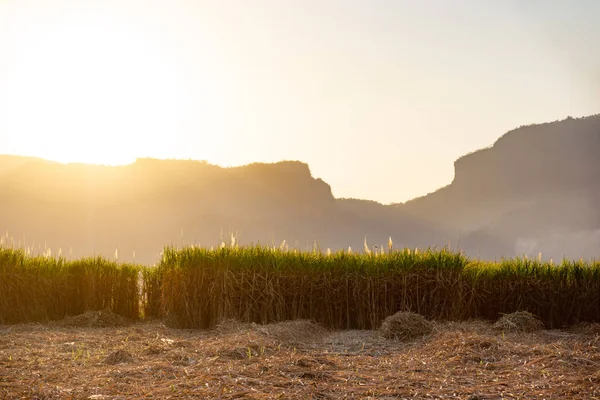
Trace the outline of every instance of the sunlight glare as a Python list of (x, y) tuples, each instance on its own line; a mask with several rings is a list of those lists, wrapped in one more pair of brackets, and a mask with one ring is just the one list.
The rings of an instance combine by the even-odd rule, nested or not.
[[(20, 43), (8, 83), (8, 114), (7, 127), (8, 135), (27, 138), (26, 154), (62, 162), (79, 162), (115, 165), (129, 163), (154, 151), (158, 141), (168, 142), (169, 134), (175, 131), (177, 124), (177, 68), (167, 46), (148, 32), (104, 12), (73, 7), (55, 15), (53, 19), (40, 21), (33, 18), (14, 19), (11, 32)], [(170, 148), (167, 143), (162, 150)]]

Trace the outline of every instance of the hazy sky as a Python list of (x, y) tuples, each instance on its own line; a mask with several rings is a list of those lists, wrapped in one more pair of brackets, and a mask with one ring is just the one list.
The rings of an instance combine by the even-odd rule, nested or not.
[(447, 185), (453, 178), (453, 160), (466, 153), (492, 144), (501, 134), (520, 125), (600, 113), (600, 54), (597, 50), (600, 1), (485, 0), (343, 0), (165, 1), (101, 0), (4, 0), (0, 2), (0, 153), (34, 155), (62, 161), (125, 163), (137, 157), (202, 159), (221, 165), (237, 165), (258, 161), (300, 160), (308, 163), (314, 175), (331, 184), (334, 196), (372, 199), (386, 203), (403, 201)]

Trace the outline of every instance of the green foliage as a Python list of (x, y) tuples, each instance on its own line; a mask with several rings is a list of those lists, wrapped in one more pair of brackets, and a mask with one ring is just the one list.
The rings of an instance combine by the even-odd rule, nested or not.
[(142, 297), (140, 302), (143, 306), (144, 318), (156, 318), (161, 317), (162, 277), (161, 273), (162, 271), (154, 267), (146, 267), (142, 269)]
[(22, 250), (0, 249), (0, 324), (53, 320), (94, 310), (109, 309), (128, 318), (163, 318), (172, 326), (191, 328), (211, 328), (225, 319), (233, 318), (246, 322), (266, 323), (298, 319), (312, 319), (334, 329), (375, 329), (387, 317), (399, 311), (412, 311), (429, 319), (456, 320), (479, 318), (494, 320), (504, 313), (528, 311), (538, 315), (548, 329), (585, 321), (600, 322), (600, 262), (565, 261), (558, 265), (525, 259), (511, 259), (495, 263), (471, 260), (458, 253), (442, 250), (411, 251), (406, 249), (373, 254), (302, 252), (260, 246), (241, 248), (232, 245), (213, 250), (194, 247), (181, 249), (165, 248), (161, 262), (155, 267), (143, 267), (118, 263), (99, 258), (68, 261), (62, 258), (29, 257)]
[(407, 309), (432, 318), (461, 319), (460, 310), (443, 294), (455, 290), (453, 286), (468, 260), (461, 255), (445, 251), (412, 252), (407, 250), (377, 255), (339, 253), (328, 255), (318, 253), (290, 252), (266, 247), (234, 248), (227, 247), (217, 250), (190, 248), (181, 250), (165, 249), (163, 260), (158, 267), (163, 277), (162, 308), (167, 322), (174, 326), (209, 328), (226, 318), (235, 318), (243, 321), (262, 323), (298, 319), (313, 319), (329, 327), (343, 329), (369, 329), (378, 327), (384, 318), (401, 309)]
[(162, 314), (172, 326), (192, 328), (211, 328), (227, 317), (249, 322), (264, 323), (296, 319), (313, 319), (333, 329), (376, 329), (386, 317), (400, 310), (411, 311), (431, 319), (460, 320), (473, 318), (496, 319), (503, 313), (525, 310), (536, 313), (549, 328), (585, 321), (600, 321), (600, 263), (567, 262), (557, 265), (524, 259), (504, 260), (498, 263), (472, 261), (461, 255), (446, 250), (421, 252), (405, 250), (376, 254), (351, 254), (344, 252), (328, 255), (317, 252), (310, 253), (292, 252), (264, 247), (237, 248), (227, 247), (216, 250), (189, 248), (179, 250), (167, 248), (157, 271), (162, 280)]
[(9, 323), (43, 321), (60, 319), (68, 315), (77, 315), (86, 311), (108, 309), (118, 314), (135, 319), (139, 317), (139, 289), (138, 278), (141, 267), (108, 261), (102, 258), (92, 258), (73, 261), (68, 261), (63, 258), (39, 257), (29, 257), (20, 249), (8, 249), (0, 247), (0, 324)]
[(465, 279), (469, 282), (471, 294), (468, 299), (474, 305), (469, 312), (479, 318), (496, 319), (501, 314), (519, 311), (528, 311), (538, 316), (548, 328), (558, 328), (582, 321), (600, 322), (600, 262), (565, 261), (558, 265), (525, 259), (509, 259), (497, 264), (485, 263), (473, 263), (465, 272)]

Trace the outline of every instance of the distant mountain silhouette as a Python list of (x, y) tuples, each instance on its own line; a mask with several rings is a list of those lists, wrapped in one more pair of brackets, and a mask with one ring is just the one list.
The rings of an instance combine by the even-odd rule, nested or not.
[(121, 260), (142, 262), (154, 263), (165, 244), (217, 246), (235, 231), (241, 244), (258, 243), (278, 245), (284, 240), (291, 247), (310, 249), (317, 245), (321, 248), (362, 250), (365, 236), (370, 246), (386, 244), (390, 235), (397, 247), (459, 247), (472, 256), (484, 258), (512, 257), (518, 254), (536, 255), (541, 251), (545, 257), (591, 258), (600, 256), (600, 164), (597, 155), (600, 151), (600, 115), (518, 128), (504, 135), (491, 147), (462, 157), (456, 161), (454, 182), (438, 191), (402, 204), (384, 205), (371, 201), (352, 199), (335, 199), (328, 184), (312, 177), (308, 165), (295, 161), (224, 168), (196, 161), (140, 159), (131, 165), (116, 167), (75, 164), (66, 165), (28, 157), (0, 156), (0, 234), (5, 231), (15, 240), (40, 251), (47, 247), (73, 257), (100, 255), (113, 257), (117, 248)]
[(312, 177), (307, 165), (299, 162), (283, 162), (272, 164), (254, 164), (233, 168), (224, 168), (195, 161), (141, 159), (131, 165), (116, 167), (76, 164), (66, 165), (33, 158), (2, 156), (0, 160), (0, 183), (2, 190), (0, 201), (0, 228), (16, 241), (43, 251), (47, 246), (55, 253), (61, 248), (63, 255), (76, 257), (102, 254), (111, 258), (119, 249), (119, 259), (131, 261), (135, 250), (135, 261), (150, 263), (155, 262), (164, 245), (197, 244), (203, 246), (219, 246), (222, 237), (229, 244), (231, 233), (235, 231), (241, 244), (257, 243), (279, 245), (284, 239), (290, 248), (311, 249), (317, 244), (323, 251), (329, 247), (333, 250), (351, 247), (362, 251), (364, 238), (374, 245), (386, 242), (390, 234), (399, 243), (413, 246), (428, 244), (434, 239), (443, 244), (431, 225), (398, 211), (374, 202), (334, 199), (328, 184)]
[(568, 118), (562, 121), (521, 127), (509, 132), (496, 141), (493, 146), (462, 157), (455, 162), (455, 179), (450, 185), (426, 196), (415, 199), (397, 207), (405, 212), (438, 224), (446, 229), (462, 231), (461, 246), (488, 259), (511, 255), (508, 250), (512, 247), (514, 254), (534, 255), (540, 252), (548, 257), (591, 258), (600, 256), (600, 115), (578, 119)]

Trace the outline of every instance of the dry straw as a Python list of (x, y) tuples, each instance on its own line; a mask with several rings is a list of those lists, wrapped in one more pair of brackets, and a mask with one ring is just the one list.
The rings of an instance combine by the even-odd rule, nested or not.
[(519, 311), (512, 313), (503, 315), (494, 325), (494, 328), (504, 331), (521, 332), (532, 332), (543, 329), (544, 325), (536, 316), (529, 312), (525, 311)]
[(405, 341), (421, 337), (431, 333), (433, 329), (433, 323), (427, 320), (421, 315), (409, 312), (397, 312), (384, 320), (380, 328), (381, 335), (386, 338)]

